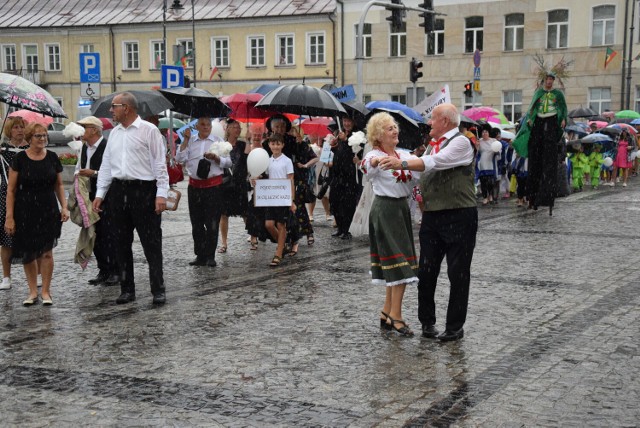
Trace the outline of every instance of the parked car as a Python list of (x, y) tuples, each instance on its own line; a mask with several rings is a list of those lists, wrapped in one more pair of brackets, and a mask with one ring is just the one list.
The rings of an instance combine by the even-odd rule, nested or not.
[(65, 125), (61, 123), (54, 122), (48, 125), (48, 133), (49, 139), (48, 137), (49, 144), (53, 146), (57, 146), (66, 145), (71, 139), (71, 138), (64, 136), (62, 131), (65, 129)]

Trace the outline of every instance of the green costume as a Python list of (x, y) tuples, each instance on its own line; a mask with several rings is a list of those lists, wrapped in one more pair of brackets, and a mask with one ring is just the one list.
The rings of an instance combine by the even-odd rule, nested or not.
[(599, 152), (593, 151), (588, 157), (588, 169), (590, 176), (591, 180), (591, 184), (594, 188), (598, 186), (600, 181), (600, 177), (601, 167), (604, 161), (603, 154)]
[(535, 92), (520, 129), (512, 145), (518, 154), (523, 157), (528, 157), (528, 145), (533, 123), (539, 112), (544, 115), (555, 113), (559, 129), (562, 127), (562, 121), (566, 120), (567, 116), (567, 107), (563, 92), (555, 88), (547, 92), (542, 85)]
[(572, 153), (568, 156), (572, 164), (572, 187), (575, 189), (582, 189), (585, 171), (588, 171), (589, 164), (589, 160), (586, 155), (582, 151), (577, 153)]

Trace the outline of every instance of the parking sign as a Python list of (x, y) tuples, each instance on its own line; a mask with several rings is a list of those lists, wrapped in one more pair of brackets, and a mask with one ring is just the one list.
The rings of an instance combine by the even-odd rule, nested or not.
[(100, 58), (99, 53), (80, 53), (80, 83), (98, 83), (101, 81), (100, 70)]
[(184, 87), (184, 68), (181, 66), (161, 65), (161, 85), (162, 89), (167, 89), (177, 87)]

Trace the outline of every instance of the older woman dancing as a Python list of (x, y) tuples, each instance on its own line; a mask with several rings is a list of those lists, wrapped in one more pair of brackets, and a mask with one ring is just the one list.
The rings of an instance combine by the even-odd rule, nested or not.
[(407, 283), (418, 282), (417, 272), (418, 262), (415, 250), (408, 198), (418, 180), (418, 174), (404, 169), (398, 170), (383, 170), (379, 168), (380, 160), (389, 156), (400, 159), (404, 167), (406, 161), (415, 157), (401, 150), (395, 151), (398, 141), (398, 126), (392, 116), (384, 112), (375, 115), (368, 121), (367, 132), (369, 141), (373, 148), (365, 157), (361, 163), (361, 168), (371, 182), (375, 196), (371, 208), (369, 220), (372, 283), (386, 286), (386, 296), (380, 319), (381, 329), (394, 330), (403, 336), (413, 336), (413, 333), (402, 317), (402, 302)]

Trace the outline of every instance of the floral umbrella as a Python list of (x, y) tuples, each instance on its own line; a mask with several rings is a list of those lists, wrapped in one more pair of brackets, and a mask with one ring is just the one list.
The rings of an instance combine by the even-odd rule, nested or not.
[(503, 113), (496, 109), (491, 107), (483, 106), (475, 107), (465, 110), (461, 114), (467, 117), (476, 121), (484, 120), (488, 122), (496, 123), (501, 124), (508, 124), (509, 121)]
[(51, 95), (51, 94), (37, 85), (19, 76), (5, 73), (0, 73), (0, 101), (12, 106), (36, 112), (53, 117), (68, 117), (60, 105)]

